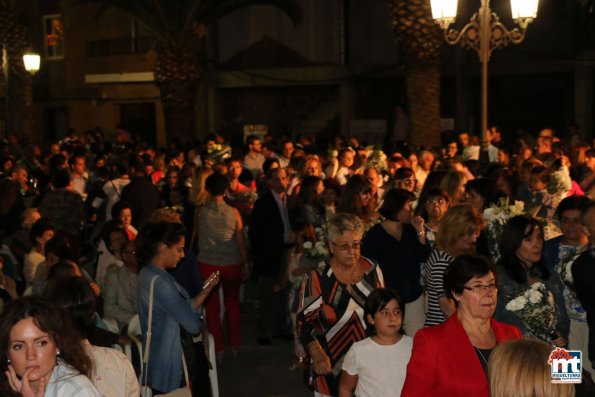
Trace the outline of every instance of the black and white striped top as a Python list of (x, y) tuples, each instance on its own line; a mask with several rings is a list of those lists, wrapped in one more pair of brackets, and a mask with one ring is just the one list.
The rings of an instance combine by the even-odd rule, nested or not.
[(446, 296), (444, 289), (443, 280), (445, 271), (452, 262), (454, 258), (446, 252), (435, 248), (431, 252), (429, 257), (422, 267), (421, 282), (427, 294), (427, 311), (425, 325), (426, 327), (443, 323), (446, 319), (439, 306), (439, 299)]

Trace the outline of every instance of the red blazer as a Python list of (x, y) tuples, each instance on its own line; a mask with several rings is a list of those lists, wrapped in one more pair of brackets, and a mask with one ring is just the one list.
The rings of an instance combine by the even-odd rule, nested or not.
[[(412, 356), (407, 367), (407, 374), (401, 397), (419, 396), (478, 397), (490, 397), (488, 380), (474, 349), (455, 312), (445, 323), (420, 330), (415, 336), (413, 344)], [(498, 343), (508, 340), (522, 338), (522, 333), (517, 327), (490, 319)]]

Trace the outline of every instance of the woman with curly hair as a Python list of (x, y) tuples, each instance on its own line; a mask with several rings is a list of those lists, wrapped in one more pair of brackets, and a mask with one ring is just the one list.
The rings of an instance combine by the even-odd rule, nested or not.
[(83, 347), (78, 341), (74, 328), (62, 312), (48, 301), (38, 297), (28, 296), (8, 303), (0, 319), (0, 369), (7, 377), (0, 377), (0, 395), (7, 397), (67, 396), (78, 397), (100, 397), (100, 394), (88, 378), (92, 370), (92, 364)]

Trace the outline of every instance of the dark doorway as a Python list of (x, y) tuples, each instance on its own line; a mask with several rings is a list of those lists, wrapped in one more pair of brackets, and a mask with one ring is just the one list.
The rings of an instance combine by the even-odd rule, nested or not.
[(44, 138), (48, 142), (55, 142), (64, 137), (67, 131), (70, 126), (68, 108), (64, 106), (65, 107), (57, 107), (47, 108), (45, 112), (44, 123), (46, 132)]
[(130, 132), (142, 142), (155, 145), (156, 141), (156, 122), (155, 103), (127, 103), (120, 105), (120, 122), (121, 128)]

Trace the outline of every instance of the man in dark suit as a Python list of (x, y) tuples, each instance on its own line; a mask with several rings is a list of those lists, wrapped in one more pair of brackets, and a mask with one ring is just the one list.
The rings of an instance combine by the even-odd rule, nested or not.
[(571, 268), (575, 291), (579, 300), (586, 312), (589, 336), (588, 349), (588, 357), (590, 361), (590, 366), (584, 365), (586, 361), (583, 361), (583, 368), (589, 371), (592, 375), (595, 374), (595, 276), (595, 202), (591, 202), (582, 209), (582, 221), (585, 228), (590, 237), (590, 247), (576, 259)]
[(152, 213), (159, 208), (159, 191), (152, 183), (151, 179), (144, 174), (144, 162), (138, 157), (131, 160), (131, 169), (133, 176), (130, 183), (122, 189), (121, 199), (130, 204), (132, 212), (132, 223), (134, 227), (140, 230)]
[(267, 175), (267, 180), (271, 190), (256, 201), (250, 220), (248, 235), (251, 244), (253, 256), (253, 275), (256, 279), (259, 286), (260, 314), (257, 327), (258, 343), (264, 345), (271, 343), (270, 337), (279, 337), (286, 338), (291, 337), (287, 320), (288, 313), (287, 305), (289, 286), (287, 271), (287, 261), (289, 250), (293, 245), (293, 236), (291, 231), (287, 206), (286, 192), (288, 184), (288, 178), (285, 170), (280, 168), (270, 169)]

